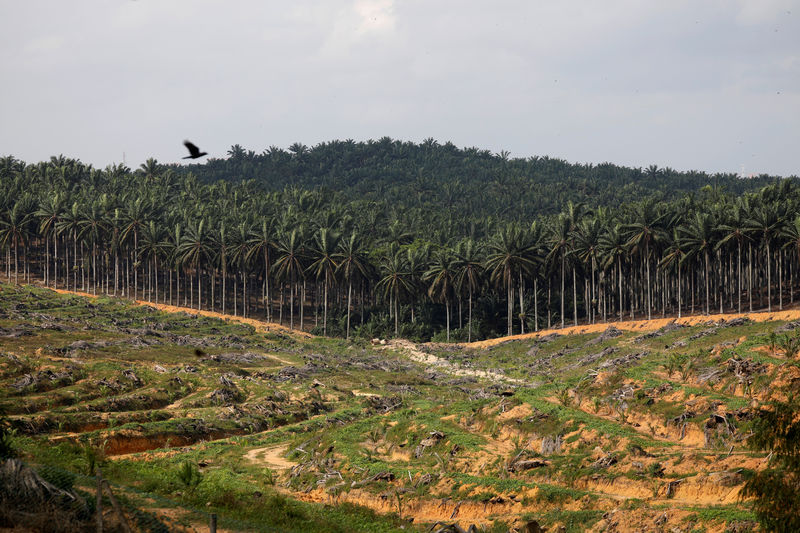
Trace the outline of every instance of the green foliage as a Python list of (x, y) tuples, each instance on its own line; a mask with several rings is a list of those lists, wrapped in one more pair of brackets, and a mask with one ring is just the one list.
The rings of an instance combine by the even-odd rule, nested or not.
[(10, 427), (8, 421), (3, 418), (0, 418), (0, 459), (6, 459), (15, 457), (17, 455), (17, 451), (14, 442), (16, 431)]
[(792, 359), (800, 352), (800, 335), (796, 334), (789, 333), (779, 336), (777, 342), (778, 346), (784, 351), (784, 354), (787, 358)]
[(193, 491), (202, 482), (203, 477), (198, 468), (197, 465), (187, 460), (187, 461), (182, 462), (176, 474), (178, 479), (188, 491)]
[(94, 475), (97, 467), (102, 467), (106, 460), (105, 449), (105, 441), (101, 442), (84, 442), (80, 448), (81, 455), (84, 462), (86, 475)]
[(768, 468), (754, 473), (747, 481), (742, 491), (742, 496), (754, 498), (753, 508), (762, 526), (766, 531), (791, 532), (800, 531), (800, 492), (796, 489), (800, 481), (800, 421), (797, 417), (800, 407), (800, 401), (797, 396), (791, 395), (786, 402), (772, 401), (767, 408), (762, 408), (752, 427), (753, 433), (748, 442), (752, 449), (770, 451), (770, 459)]

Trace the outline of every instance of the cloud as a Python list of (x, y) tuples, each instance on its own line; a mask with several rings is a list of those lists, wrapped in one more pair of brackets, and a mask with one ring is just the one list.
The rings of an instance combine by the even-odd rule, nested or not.
[(743, 153), (758, 154), (752, 168), (782, 174), (799, 173), (792, 147), (800, 142), (800, 70), (800, 21), (787, 2), (688, 0), (656, 3), (638, 0), (540, 2), (449, 0), (297, 0), (289, 4), (243, 0), (231, 4), (207, 0), (43, 1), (0, 4), (0, 66), (8, 83), (0, 84), (0, 151), (34, 161), (64, 152), (104, 167), (126, 151), (129, 161), (180, 161), (182, 138), (189, 136), (217, 156), (236, 143), (258, 151), (272, 144), (286, 146), (297, 140), (309, 144), (337, 138), (397, 137), (416, 141), (431, 136), (461, 145), (510, 150), (514, 156), (553, 155), (570, 159), (718, 170), (739, 170)]

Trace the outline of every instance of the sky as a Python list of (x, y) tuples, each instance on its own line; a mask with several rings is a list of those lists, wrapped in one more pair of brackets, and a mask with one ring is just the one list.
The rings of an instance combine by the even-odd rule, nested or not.
[(34, 163), (62, 153), (100, 168), (125, 161), (133, 169), (152, 156), (162, 163), (179, 162), (185, 153), (181, 141), (188, 138), (213, 157), (224, 158), (234, 143), (259, 153), (272, 145), (285, 148), (297, 141), (309, 146), (336, 139), (368, 140), (383, 137), (419, 142), (428, 137), (460, 146), (510, 152), (512, 157), (551, 156), (574, 162), (603, 163), (751, 174), (800, 175), (800, 0), (563, 0), (559, 1), (385, 0), (235, 0), (0, 0), (0, 153)]

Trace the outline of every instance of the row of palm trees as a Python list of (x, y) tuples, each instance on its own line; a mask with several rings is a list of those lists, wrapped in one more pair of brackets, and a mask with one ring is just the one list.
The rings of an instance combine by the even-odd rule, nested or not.
[(265, 192), (251, 182), (202, 184), (192, 176), (180, 176), (149, 161), (134, 172), (121, 165), (98, 170), (61, 157), (32, 166), (5, 157), (0, 160), (0, 250), (5, 256), (5, 275), (16, 283), (40, 279), (48, 286), (128, 297), (248, 316), (256, 314), (307, 330), (310, 311), (320, 332), (329, 335), (331, 322), (342, 322), (341, 335), (351, 336), (351, 316), (357, 313), (360, 326), (374, 314), (386, 312), (398, 336), (403, 324), (414, 324), (424, 316), (450, 339), (453, 328), (466, 339), (572, 323), (674, 314), (780, 307), (793, 304), (800, 247), (800, 189), (788, 179), (736, 198), (709, 188), (675, 202), (661, 203), (651, 199), (618, 209), (568, 204), (561, 213), (529, 221), (493, 219), (456, 221), (448, 211), (425, 213), (345, 198), (324, 191), (287, 188), (279, 192)]

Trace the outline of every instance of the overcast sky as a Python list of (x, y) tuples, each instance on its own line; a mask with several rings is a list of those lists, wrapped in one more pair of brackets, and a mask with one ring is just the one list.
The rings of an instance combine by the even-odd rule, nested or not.
[(233, 143), (260, 152), (271, 145), (286, 147), (296, 141), (311, 145), (334, 139), (368, 140), (384, 136), (417, 142), (429, 137), (463, 146), (510, 151), (513, 158), (546, 155), (573, 161), (735, 172), (800, 175), (800, 0), (644, 0), (528, 1), (414, 0), (224, 1), (196, 0), (0, 0), (0, 153), (33, 162), (61, 153), (101, 167), (123, 159), (134, 169), (148, 157), (173, 163), (185, 155), (181, 142), (187, 137), (216, 157), (224, 157)]

